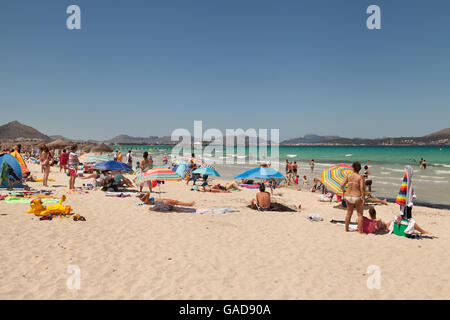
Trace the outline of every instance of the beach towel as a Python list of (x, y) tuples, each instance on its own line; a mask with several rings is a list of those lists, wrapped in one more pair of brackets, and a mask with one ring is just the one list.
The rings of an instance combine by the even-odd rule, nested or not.
[[(23, 198), (11, 197), (12, 196), (5, 198), (5, 203), (12, 204), (28, 204), (36, 198)], [(55, 204), (59, 203), (60, 199), (45, 199), (45, 198), (40, 201), (44, 204)]]
[[(349, 226), (349, 230), (352, 231), (357, 231), (358, 227), (357, 224), (353, 223), (350, 223)], [(337, 225), (342, 226), (346, 227), (345, 226), (345, 222), (338, 221), (334, 220), (331, 220), (330, 222)]]
[(222, 214), (226, 213), (239, 212), (239, 210), (230, 208), (219, 208), (215, 209), (197, 209), (195, 213), (201, 214), (210, 213)]
[(127, 193), (115, 192), (107, 192), (106, 195), (108, 197), (122, 197), (120, 198), (127, 197), (131, 197), (131, 194)]
[(251, 189), (257, 189), (261, 186), (258, 184), (239, 184), (240, 187)]

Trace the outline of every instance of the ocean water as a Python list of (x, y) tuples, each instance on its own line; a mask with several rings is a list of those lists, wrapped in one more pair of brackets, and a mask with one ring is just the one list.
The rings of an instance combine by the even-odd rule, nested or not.
[[(273, 167), (278, 167), (281, 173), (285, 172), (284, 160), (295, 161), (299, 164), (299, 176), (306, 175), (311, 183), (314, 177), (320, 177), (322, 171), (332, 165), (338, 163), (351, 164), (355, 161), (359, 161), (363, 166), (367, 164), (371, 173), (370, 178), (373, 182), (372, 188), (373, 194), (380, 198), (387, 198), (392, 200), (397, 196), (404, 173), (404, 165), (410, 165), (414, 168), (413, 183), (417, 197), (417, 203), (450, 206), (450, 147), (445, 146), (328, 146), (280, 146), (278, 150), (278, 159), (269, 159), (273, 151), (268, 147), (268, 157), (257, 158), (254, 156), (260, 154), (260, 149), (234, 148), (233, 152), (226, 152), (226, 150), (216, 150), (215, 157), (203, 157), (204, 161), (215, 165), (223, 178), (232, 178), (239, 173), (247, 169), (255, 167), (258, 163), (270, 161)], [(156, 164), (160, 162), (164, 154), (170, 155), (172, 147), (138, 146), (121, 146), (112, 148), (119, 149), (125, 154), (128, 150), (133, 150), (134, 162), (141, 158), (144, 151), (148, 151), (153, 157)], [(428, 163), (427, 170), (419, 169), (419, 161), (423, 157)], [(316, 165), (313, 173), (309, 167), (309, 162), (313, 158)], [(227, 159), (234, 160), (232, 164), (224, 163)]]

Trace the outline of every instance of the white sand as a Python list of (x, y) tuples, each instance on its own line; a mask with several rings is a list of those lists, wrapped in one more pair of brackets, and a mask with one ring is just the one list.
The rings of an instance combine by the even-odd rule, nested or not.
[[(12, 205), (0, 200), (0, 299), (446, 299), (450, 298), (450, 211), (418, 207), (414, 208), (413, 215), (423, 228), (433, 233), (437, 238), (416, 240), (392, 235), (360, 235), (355, 232), (345, 233), (343, 227), (329, 223), (331, 219), (344, 220), (345, 210), (334, 208), (335, 204), (317, 202), (317, 194), (284, 188), (276, 192), (275, 200), (293, 207), (303, 204), (301, 212), (290, 213), (256, 212), (245, 207), (255, 195), (256, 190), (219, 194), (204, 193), (189, 191), (184, 182), (168, 182), (163, 187), (162, 197), (184, 201), (196, 200), (195, 208), (236, 208), (241, 212), (225, 214), (153, 213), (145, 206), (136, 206), (137, 198), (108, 198), (100, 191), (92, 191), (87, 194), (67, 194), (66, 204), (72, 206), (75, 212), (86, 217), (87, 222), (76, 222), (70, 219), (42, 221), (26, 212), (30, 205)], [(66, 271), (69, 265), (78, 265), (81, 271), (81, 288), (77, 290), (68, 289), (66, 283), (70, 275)], [(367, 286), (367, 267), (377, 265), (381, 272), (381, 288), (369, 290)], [(391, 219), (398, 212), (398, 206), (391, 204), (387, 206), (376, 206), (378, 214), (383, 220)], [(50, 177), (57, 179), (49, 185), (68, 185), (68, 178), (53, 167)], [(304, 218), (306, 213), (320, 213), (325, 219), (321, 222), (311, 222)], [(64, 194), (67, 187), (51, 187), (57, 196)], [(32, 165), (33, 174), (40, 177), (38, 166)], [(28, 183), (31, 187), (44, 189), (41, 183)], [(89, 182), (78, 179), (77, 186)]]

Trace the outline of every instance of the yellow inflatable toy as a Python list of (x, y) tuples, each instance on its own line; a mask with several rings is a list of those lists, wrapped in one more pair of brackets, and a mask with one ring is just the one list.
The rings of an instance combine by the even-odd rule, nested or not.
[(27, 210), (27, 213), (34, 214), (38, 216), (61, 215), (68, 214), (73, 210), (70, 206), (66, 206), (62, 205), (63, 201), (67, 198), (63, 195), (58, 205), (47, 205), (47, 207), (44, 207), (42, 203), (41, 199), (36, 199), (34, 200), (30, 203), (31, 209)]

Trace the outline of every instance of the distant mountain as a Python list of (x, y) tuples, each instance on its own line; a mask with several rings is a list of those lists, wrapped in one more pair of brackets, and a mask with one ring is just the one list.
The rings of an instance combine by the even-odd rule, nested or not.
[(42, 140), (46, 141), (51, 140), (48, 136), (29, 126), (24, 125), (15, 120), (4, 125), (0, 126), (0, 140), (5, 140), (9, 139), (18, 140)]
[(340, 137), (338, 136), (323, 136), (312, 134), (308, 134), (303, 137), (295, 138), (287, 140), (281, 142), (281, 144), (307, 144), (320, 143), (324, 143), (333, 140), (340, 139)]
[(438, 137), (436, 136), (443, 137), (450, 137), (450, 128), (448, 128), (441, 130), (427, 135), (424, 137)]
[(108, 140), (104, 141), (105, 143), (116, 144), (127, 144), (134, 145), (132, 144), (149, 145), (171, 144), (175, 144), (177, 143), (171, 141), (171, 137), (160, 137), (156, 136), (144, 137), (134, 137), (126, 135), (120, 135)]
[(307, 135), (302, 138), (297, 138), (286, 140), (280, 143), (282, 145), (450, 145), (450, 127), (422, 137), (387, 137), (375, 139), (355, 138), (347, 138), (328, 136)]

